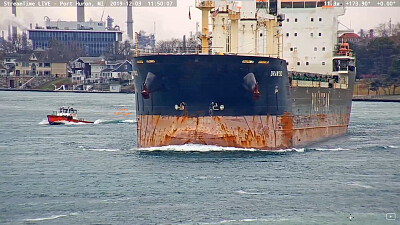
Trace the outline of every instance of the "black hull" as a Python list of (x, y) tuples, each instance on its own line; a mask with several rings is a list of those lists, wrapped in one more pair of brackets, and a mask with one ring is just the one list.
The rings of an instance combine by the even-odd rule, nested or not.
[[(135, 58), (134, 65), (139, 76), (135, 77), (136, 98), (138, 115), (165, 115), (178, 116), (183, 115), (183, 110), (175, 110), (174, 106), (183, 102), (187, 103), (185, 112), (187, 116), (210, 116), (209, 109), (212, 102), (225, 105), (224, 111), (213, 111), (213, 115), (239, 116), (246, 115), (281, 115), (285, 112), (291, 111), (289, 97), (289, 81), (287, 77), (286, 61), (279, 59), (263, 57), (204, 55), (185, 55), (167, 56), (148, 56)], [(243, 78), (249, 73), (253, 73), (260, 92), (258, 99), (254, 99), (253, 93), (244, 87), (246, 83)], [(143, 98), (140, 94), (144, 89), (145, 80), (149, 73), (154, 74), (154, 78), (149, 86), (150, 95), (148, 99)], [(283, 76), (277, 77), (271, 77), (271, 71), (282, 71)], [(242, 63), (243, 60), (251, 60), (255, 63)], [(259, 64), (258, 61), (268, 61), (268, 64)], [(137, 60), (142, 60), (144, 64), (137, 64)], [(146, 63), (147, 60), (154, 60), (155, 63)]]
[(293, 86), (289, 78), (285, 61), (280, 59), (265, 57), (229, 55), (153, 55), (138, 57), (133, 60), (135, 80), (136, 100), (136, 108), (138, 119), (138, 143), (139, 147), (159, 146), (163, 145), (193, 143), (240, 147), (247, 147), (265, 149), (277, 149), (305, 145), (311, 142), (333, 136), (337, 136), (346, 132), (351, 109), (352, 88), (354, 83), (354, 73), (349, 74), (349, 83), (347, 88), (325, 87), (307, 87)]

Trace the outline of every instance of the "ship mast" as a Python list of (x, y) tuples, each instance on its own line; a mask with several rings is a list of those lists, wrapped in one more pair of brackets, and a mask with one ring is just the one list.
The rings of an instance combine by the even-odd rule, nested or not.
[(231, 21), (231, 27), (230, 32), (231, 30), (230, 36), (231, 40), (230, 41), (231, 47), (231, 51), (230, 52), (234, 53), (238, 53), (238, 22), (240, 19), (240, 12), (237, 12), (232, 10), (228, 10), (229, 12), (228, 16)]
[(214, 2), (209, 0), (204, 1), (198, 0), (196, 0), (196, 8), (200, 9), (202, 12), (202, 34), (201, 38), (202, 42), (202, 53), (207, 53), (208, 55), (209, 49), (209, 45), (208, 43), (210, 38), (209, 35), (208, 22), (209, 18), (209, 14), (210, 10), (214, 8)]

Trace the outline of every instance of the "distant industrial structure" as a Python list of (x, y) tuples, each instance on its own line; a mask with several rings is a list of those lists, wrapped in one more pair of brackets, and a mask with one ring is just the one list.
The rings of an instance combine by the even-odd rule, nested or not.
[(132, 8), (132, 0), (128, 0), (127, 13), (127, 34), (131, 42), (133, 39), (133, 25)]
[(77, 21), (51, 21), (49, 17), (45, 17), (45, 26), (43, 27), (36, 25), (34, 29), (29, 29), (29, 38), (32, 42), (33, 49), (45, 49), (49, 48), (52, 41), (56, 41), (67, 46), (77, 46), (83, 50), (87, 56), (99, 56), (108, 53), (115, 54), (119, 42), (122, 41), (122, 33), (119, 26), (113, 26), (112, 24), (114, 20), (108, 16), (107, 21), (107, 27), (106, 22), (100, 21), (85, 21), (84, 6), (84, 0), (77, 0)]
[(41, 48), (42, 49), (48, 49), (52, 39), (68, 46), (75, 45), (79, 46), (86, 54), (88, 56), (99, 56), (106, 53), (115, 53), (115, 49), (120, 41), (122, 41), (122, 33), (117, 25), (111, 28), (112, 22), (106, 29), (105, 22), (90, 21), (86, 22), (64, 21), (51, 21), (47, 16), (45, 22), (45, 27), (36, 26), (35, 29), (29, 29), (29, 38), (32, 42), (33, 49)]
[(145, 52), (153, 52), (155, 48), (155, 35), (153, 34), (145, 35), (147, 34), (143, 31), (139, 31), (137, 36), (138, 48), (139, 49)]

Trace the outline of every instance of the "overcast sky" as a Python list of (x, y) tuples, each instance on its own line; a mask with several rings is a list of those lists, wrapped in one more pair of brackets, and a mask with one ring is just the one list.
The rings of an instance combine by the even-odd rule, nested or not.
[[(144, 30), (149, 33), (153, 33), (155, 28), (157, 40), (175, 37), (179, 38), (186, 34), (187, 36), (190, 31), (196, 31), (196, 22), (199, 22), (201, 16), (200, 11), (193, 7), (195, 0), (178, 0), (178, 6), (167, 8), (133, 8), (134, 31)], [(388, 23), (391, 18), (393, 24), (400, 22), (400, 8), (384, 8), (368, 7), (360, 8), (347, 8), (346, 15), (339, 18), (342, 23), (358, 32), (360, 28), (368, 29), (373, 28), (382, 23)], [(32, 23), (34, 27), (36, 23), (40, 26), (44, 26), (44, 16), (48, 16), (52, 20), (76, 20), (76, 8), (71, 7), (65, 8), (58, 8), (54, 7), (46, 8), (34, 8), (22, 7), (17, 9), (17, 19), (13, 22), (21, 25), (19, 26), (29, 28), (29, 24)], [(95, 21), (99, 21), (103, 14), (103, 22), (108, 15), (115, 19), (114, 25), (119, 25), (122, 31), (126, 32), (126, 8), (120, 7), (107, 7), (103, 8), (93, 7), (85, 7), (85, 20), (91, 19)], [(11, 8), (0, 7), (0, 30), (4, 30), (7, 36), (7, 27), (11, 20)], [(188, 16), (189, 6), (193, 6), (190, 8), (192, 20), (189, 20)], [(154, 23), (157, 25), (154, 29)]]

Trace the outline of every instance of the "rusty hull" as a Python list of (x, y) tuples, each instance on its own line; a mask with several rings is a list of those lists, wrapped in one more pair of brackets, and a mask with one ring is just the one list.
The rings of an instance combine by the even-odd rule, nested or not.
[(285, 149), (297, 146), (302, 146), (318, 140), (346, 133), (349, 115), (322, 114), (306, 116), (293, 116), (286, 112), (283, 116), (256, 115), (252, 116), (201, 116), (197, 117), (179, 116), (141, 115), (138, 116), (138, 147), (149, 147), (171, 145), (194, 144), (213, 145), (229, 147), (248, 148), (253, 148), (266, 150)]

